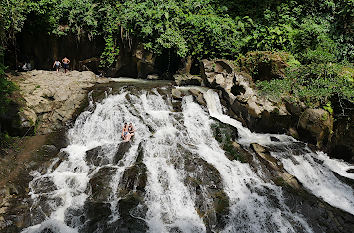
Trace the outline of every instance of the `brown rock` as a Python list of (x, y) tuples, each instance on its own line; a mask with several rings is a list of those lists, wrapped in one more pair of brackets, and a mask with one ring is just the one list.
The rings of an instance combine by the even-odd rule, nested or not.
[(311, 143), (315, 143), (318, 148), (322, 148), (322, 146), (327, 144), (331, 139), (332, 132), (333, 128), (333, 118), (328, 112), (323, 109), (308, 109), (304, 111), (299, 120), (298, 128), (299, 130), (299, 135)]
[(288, 185), (295, 189), (299, 189), (302, 187), (301, 186), (295, 176), (292, 175), (288, 173), (284, 170), (283, 166), (280, 161), (279, 161), (271, 155), (269, 151), (264, 147), (256, 143), (251, 143), (251, 147), (255, 152), (258, 157), (262, 159), (259, 160), (266, 164), (266, 166), (271, 168), (275, 173), (277, 177), (279, 177)]

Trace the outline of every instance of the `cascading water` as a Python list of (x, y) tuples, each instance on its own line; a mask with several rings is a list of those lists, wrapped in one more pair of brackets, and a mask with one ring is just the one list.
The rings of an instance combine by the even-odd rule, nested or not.
[[(281, 161), (288, 172), (296, 176), (308, 190), (330, 204), (353, 214), (354, 206), (353, 189), (341, 181), (333, 174), (333, 170), (350, 179), (354, 178), (343, 169), (352, 168), (342, 162), (330, 159), (323, 153), (314, 154), (303, 144), (303, 154), (293, 154), (291, 150), (276, 150), (298, 142), (292, 138), (284, 135), (254, 134), (237, 121), (223, 114), (218, 95), (210, 90), (203, 93), (209, 109), (207, 109), (194, 102), (192, 96), (184, 97), (181, 106), (181, 111), (176, 111), (167, 88), (135, 91), (122, 90), (117, 94), (111, 94), (97, 104), (90, 103), (88, 110), (82, 113), (68, 133), (69, 146), (62, 150), (60, 158), (56, 159), (45, 173), (33, 172), (33, 179), (30, 186), (33, 203), (31, 211), (32, 217), (32, 226), (22, 231), (27, 233), (34, 232), (314, 232), (306, 217), (299, 212), (294, 212), (288, 207), (281, 187), (264, 180), (259, 172), (255, 172), (249, 164), (229, 160), (213, 135), (211, 127), (214, 121), (211, 117), (237, 128), (239, 136), (238, 142), (246, 147), (255, 142), (274, 148), (272, 155)], [(131, 143), (124, 143), (120, 137), (123, 122), (133, 122), (136, 129), (136, 134)], [(270, 136), (278, 138), (278, 142), (271, 141)]]
[[(354, 173), (347, 173), (346, 171), (354, 168), (346, 163), (331, 159), (322, 152), (313, 153), (307, 146), (301, 144), (301, 155), (295, 154), (293, 148), (291, 145), (297, 142), (294, 138), (284, 135), (261, 134), (253, 133), (246, 128), (242, 127), (241, 123), (223, 114), (222, 113), (218, 95), (210, 89), (205, 95), (206, 100), (208, 104), (210, 115), (225, 123), (229, 124), (237, 128), (240, 136), (239, 142), (244, 145), (248, 145), (253, 142), (256, 142), (263, 145), (268, 145), (281, 148), (281, 152), (273, 152), (272, 154), (284, 164), (286, 170), (297, 177), (304, 186), (317, 196), (322, 198), (327, 202), (332, 205), (342, 209), (354, 215), (354, 194), (352, 188), (338, 179), (333, 173), (333, 171), (348, 178), (354, 179)], [(279, 141), (272, 141), (270, 137), (275, 137), (279, 139)]]

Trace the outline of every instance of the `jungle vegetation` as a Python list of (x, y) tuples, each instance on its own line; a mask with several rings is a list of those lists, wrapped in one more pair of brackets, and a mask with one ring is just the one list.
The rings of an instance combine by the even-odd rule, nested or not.
[[(275, 98), (289, 94), (296, 100), (301, 100), (315, 106), (328, 106), (334, 97), (338, 100), (354, 103), (353, 73), (354, 49), (354, 0), (291, 0), (287, 1), (273, 0), (136, 0), (2, 0), (0, 8), (1, 19), (0, 46), (4, 49), (16, 44), (16, 35), (25, 27), (33, 27), (33, 30), (43, 30), (54, 36), (65, 36), (73, 33), (79, 41), (81, 36), (87, 36), (91, 39), (101, 35), (105, 40), (105, 48), (101, 56), (101, 66), (110, 67), (116, 60), (119, 50), (118, 37), (135, 38), (144, 44), (145, 48), (159, 55), (166, 48), (178, 54), (181, 58), (191, 56), (195, 59), (225, 58), (236, 61), (249, 51), (287, 52), (291, 58), (285, 79), (258, 82), (258, 87), (266, 94)], [(1, 69), (2, 90), (8, 88)]]

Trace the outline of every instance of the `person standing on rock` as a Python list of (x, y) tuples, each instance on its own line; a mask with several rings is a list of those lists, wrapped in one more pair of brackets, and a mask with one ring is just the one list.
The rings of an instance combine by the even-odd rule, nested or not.
[(69, 68), (69, 66), (70, 60), (66, 57), (65, 56), (62, 60), (63, 64), (64, 72), (65, 74)]
[(55, 67), (57, 74), (59, 71), (60, 65), (61, 65), (60, 61), (56, 60), (55, 61), (53, 65), (53, 69)]

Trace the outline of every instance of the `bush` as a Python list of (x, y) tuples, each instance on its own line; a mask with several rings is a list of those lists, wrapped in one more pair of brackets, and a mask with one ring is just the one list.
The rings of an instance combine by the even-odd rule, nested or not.
[(283, 97), (288, 98), (294, 101), (302, 101), (310, 107), (329, 106), (331, 99), (335, 97), (347, 102), (354, 104), (354, 95), (353, 68), (347, 65), (330, 63), (324, 64), (318, 64), (312, 63), (308, 65), (302, 65), (292, 66), (287, 69), (287, 76), (283, 79), (258, 82), (257, 87), (262, 91), (260, 92), (273, 98), (278, 99)]
[[(2, 62), (1, 63), (2, 59), (0, 59), (0, 116), (6, 113), (8, 106), (9, 102), (10, 104), (10, 98), (9, 100), (10, 95), (16, 88), (16, 86), (10, 81), (6, 79), (5, 74), (5, 67), (3, 63)], [(1, 53), (1, 48), (0, 51), (0, 58), (2, 58)]]

